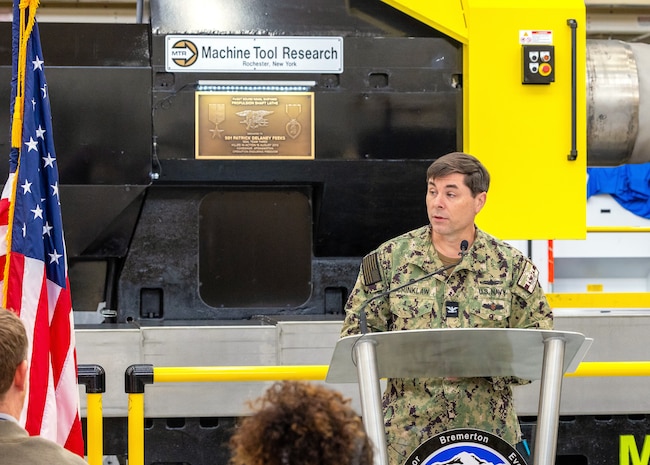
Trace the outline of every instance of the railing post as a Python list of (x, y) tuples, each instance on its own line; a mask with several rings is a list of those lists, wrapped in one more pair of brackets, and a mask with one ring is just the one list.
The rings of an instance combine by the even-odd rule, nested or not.
[(105, 384), (105, 371), (100, 365), (88, 364), (79, 364), (77, 368), (77, 381), (79, 385), (84, 385), (87, 396), (87, 442), (86, 446), (87, 450), (87, 460), (90, 465), (102, 465), (103, 461), (103, 419), (102, 396), (106, 389)]
[(129, 465), (144, 465), (144, 393), (146, 384), (153, 384), (153, 365), (149, 364), (130, 365), (125, 372), (125, 391), (128, 395), (128, 457)]

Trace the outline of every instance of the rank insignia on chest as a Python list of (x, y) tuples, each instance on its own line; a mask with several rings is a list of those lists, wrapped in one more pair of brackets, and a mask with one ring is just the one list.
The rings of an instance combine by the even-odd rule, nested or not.
[(457, 318), (459, 314), (459, 303), (457, 302), (453, 302), (447, 301), (445, 304), (445, 313), (447, 318)]

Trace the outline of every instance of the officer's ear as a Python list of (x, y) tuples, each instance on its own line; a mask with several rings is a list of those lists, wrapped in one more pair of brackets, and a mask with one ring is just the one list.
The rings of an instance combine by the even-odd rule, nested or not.
[(481, 192), (474, 197), (475, 211), (476, 214), (478, 214), (484, 206), (486, 202), (487, 192)]

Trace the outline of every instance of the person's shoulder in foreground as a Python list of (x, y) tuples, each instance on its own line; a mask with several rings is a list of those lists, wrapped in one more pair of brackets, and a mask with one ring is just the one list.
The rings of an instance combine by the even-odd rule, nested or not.
[(371, 465), (373, 460), (372, 448), (360, 418), (350, 405), (350, 400), (345, 398), (338, 392), (315, 383), (292, 381), (276, 382), (265, 394), (251, 405), (254, 409), (253, 414), (241, 421), (230, 440), (231, 456), (230, 465), (302, 465), (310, 463), (324, 465)]
[(38, 436), (29, 436), (28, 432), (19, 425), (18, 421), (21, 415), (27, 391), (28, 376), (28, 364), (27, 359), (28, 341), (25, 328), (19, 317), (15, 313), (0, 307), (0, 465), (43, 465), (55, 464), (72, 465), (82, 465), (86, 464), (85, 460), (54, 442)]
[(87, 465), (87, 462), (79, 456), (71, 452), (54, 442), (44, 438), (36, 436), (31, 436), (17, 423), (10, 420), (0, 421), (0, 465), (39, 465), (43, 464), (72, 465)]

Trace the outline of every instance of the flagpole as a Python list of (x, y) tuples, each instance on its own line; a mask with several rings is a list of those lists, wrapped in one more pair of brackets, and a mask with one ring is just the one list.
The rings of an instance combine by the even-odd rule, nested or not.
[[(16, 73), (17, 77), (16, 93), (11, 124), (11, 147), (18, 151), (16, 170), (12, 180), (11, 193), (11, 198), (15, 198), (20, 162), (24, 114), (25, 74), (26, 66), (27, 46), (35, 21), (36, 11), (39, 5), (39, 0), (13, 0), (18, 3), (18, 9), (14, 8), (14, 14), (19, 14), (18, 56)], [(15, 203), (11, 202), (8, 213), (9, 217), (6, 248), (7, 252), (3, 276), (9, 276), (11, 249), (11, 244), (13, 229), (13, 221), (15, 210)], [(8, 279), (3, 279), (2, 306), (7, 308)], [(25, 25), (25, 13), (28, 9), (28, 21)]]
[[(24, 112), (25, 75), (27, 48), (27, 44), (35, 22), (36, 11), (39, 5), (39, 0), (20, 0), (19, 7), (20, 23), (19, 47), (17, 76), (18, 78), (16, 100), (14, 106), (14, 112), (12, 122), (12, 147), (20, 150), (22, 142), (23, 118)], [(28, 10), (28, 21), (25, 25), (25, 10)]]

